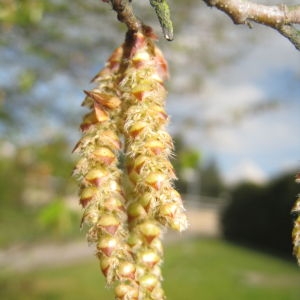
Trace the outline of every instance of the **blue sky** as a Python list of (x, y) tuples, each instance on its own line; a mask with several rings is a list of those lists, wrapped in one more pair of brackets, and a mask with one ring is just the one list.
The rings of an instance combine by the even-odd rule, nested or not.
[[(200, 91), (186, 96), (184, 100), (171, 95), (168, 107), (174, 123), (178, 120), (182, 120), (182, 114), (185, 113), (185, 120), (192, 118), (197, 114), (203, 119), (222, 119), (224, 124), (216, 127), (211, 130), (204, 130), (198, 122), (188, 129), (187, 141), (190, 145), (199, 148), (203, 153), (205, 157), (215, 157), (219, 163), (223, 174), (230, 183), (242, 178), (249, 178), (259, 182), (285, 171), (300, 167), (300, 53), (283, 37), (267, 28), (255, 28), (255, 33), (260, 36), (259, 42), (249, 46), (247, 50), (235, 63), (219, 68), (216, 74), (208, 77)], [(231, 116), (260, 105), (274, 103), (264, 111), (258, 111), (240, 118), (237, 122), (230, 123)], [(176, 132), (175, 124), (170, 127)], [(187, 100), (190, 96), (190, 103), (189, 107)]]

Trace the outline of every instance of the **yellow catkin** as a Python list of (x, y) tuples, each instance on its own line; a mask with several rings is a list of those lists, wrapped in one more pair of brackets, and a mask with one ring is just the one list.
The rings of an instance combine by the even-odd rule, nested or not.
[[(96, 244), (97, 254), (100, 261), (100, 267), (109, 284), (114, 283), (116, 300), (164, 300), (165, 296), (161, 284), (162, 276), (160, 267), (163, 255), (162, 234), (165, 226), (180, 231), (187, 229), (187, 221), (180, 196), (173, 187), (173, 182), (176, 178), (173, 168), (169, 160), (173, 150), (173, 142), (166, 130), (168, 118), (165, 108), (166, 90), (163, 82), (168, 76), (167, 64), (161, 52), (154, 43), (155, 36), (149, 27), (144, 26), (138, 33), (128, 32), (124, 45), (115, 50), (103, 69), (92, 80), (98, 86), (90, 91), (85, 91), (86, 97), (83, 103), (90, 111), (83, 118), (81, 126), (83, 136), (73, 150), (81, 155), (74, 172), (80, 183), (80, 203), (84, 209), (82, 224), (88, 226), (87, 238), (89, 242)], [(119, 161), (120, 151), (124, 153), (124, 164)]]
[[(295, 217), (294, 226), (292, 233), (293, 251), (293, 253), (297, 260), (299, 267), (300, 265), (300, 195), (298, 195), (298, 197), (292, 209), (292, 215), (296, 216)], [(300, 183), (300, 174), (299, 172), (296, 176), (296, 183)]]
[(172, 140), (166, 130), (168, 118), (164, 109), (166, 94), (163, 82), (167, 76), (167, 64), (160, 51), (153, 42), (153, 33), (146, 27), (143, 32), (132, 34), (127, 40), (124, 47), (127, 54), (126, 61), (119, 87), (121, 94), (124, 123), (126, 169), (129, 181), (127, 190), (130, 190), (130, 197), (127, 211), (129, 226), (131, 233), (129, 243), (136, 261), (137, 281), (140, 287), (139, 292), (140, 299), (147, 299), (160, 300), (165, 298), (161, 285), (162, 278), (160, 268), (162, 260), (162, 249), (161, 242), (163, 226), (170, 227), (179, 231), (186, 229), (187, 221), (179, 194), (173, 189), (173, 182), (176, 177), (169, 159), (173, 149)]
[(84, 117), (81, 126), (83, 134), (74, 151), (79, 153), (80, 157), (74, 171), (80, 183), (80, 202), (84, 210), (82, 221), (82, 225), (86, 224), (88, 228), (87, 238), (90, 243), (96, 244), (96, 254), (100, 261), (100, 267), (109, 285), (116, 282), (131, 282), (134, 278), (135, 270), (132, 266), (132, 258), (127, 245), (128, 232), (127, 225), (126, 203), (122, 185), (122, 171), (118, 166), (118, 159), (121, 146), (119, 123), (121, 107), (121, 101), (118, 95), (116, 85), (117, 73), (123, 53), (123, 47), (116, 49), (108, 61), (105, 67), (93, 80), (98, 86), (90, 91), (85, 91), (86, 97), (82, 105), (90, 110)]

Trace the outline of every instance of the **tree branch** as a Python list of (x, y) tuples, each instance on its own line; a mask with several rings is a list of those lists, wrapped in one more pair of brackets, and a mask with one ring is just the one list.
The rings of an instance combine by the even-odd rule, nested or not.
[(235, 24), (246, 24), (250, 25), (250, 21), (266, 25), (275, 29), (291, 41), (298, 50), (300, 50), (300, 31), (293, 27), (292, 24), (300, 24), (300, 5), (295, 6), (279, 5), (271, 6), (259, 4), (244, 0), (204, 0), (208, 6), (215, 7), (227, 14), (232, 19)]
[(135, 32), (136, 32), (141, 29), (142, 25), (141, 21), (136, 18), (133, 11), (131, 4), (130, 5), (131, 0), (110, 0), (111, 3), (113, 8), (117, 13), (118, 20), (123, 23), (125, 23), (128, 29), (128, 31)]
[(300, 50), (300, 31), (293, 27), (294, 26), (288, 25), (284, 25), (277, 29), (280, 33), (291, 41), (291, 43), (293, 43), (296, 48), (296, 49)]

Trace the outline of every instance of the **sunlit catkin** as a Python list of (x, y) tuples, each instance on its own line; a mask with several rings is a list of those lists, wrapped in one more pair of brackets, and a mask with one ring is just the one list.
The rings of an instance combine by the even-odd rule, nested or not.
[(173, 149), (172, 140), (165, 128), (168, 118), (164, 108), (166, 93), (163, 82), (167, 75), (167, 64), (160, 51), (154, 44), (152, 31), (145, 27), (143, 32), (128, 35), (124, 48), (126, 62), (119, 88), (121, 93), (124, 126), (123, 130), (125, 138), (125, 161), (128, 178), (129, 204), (127, 209), (129, 226), (131, 234), (128, 242), (130, 246), (136, 262), (137, 279), (140, 289), (140, 299), (150, 299), (157, 300), (165, 298), (161, 285), (161, 278), (160, 265), (162, 261), (162, 248), (161, 244), (162, 232), (164, 226), (170, 227), (179, 231), (186, 229), (187, 223), (180, 196), (173, 188), (173, 182), (176, 177), (169, 159)]
[[(90, 110), (84, 117), (81, 126), (83, 136), (74, 149), (81, 157), (74, 171), (80, 182), (80, 202), (84, 210), (82, 224), (86, 224), (89, 228), (87, 236), (89, 241), (96, 244), (97, 254), (100, 260), (100, 267), (108, 283), (114, 283), (116, 300), (161, 300), (166, 298), (161, 284), (162, 276), (160, 267), (163, 255), (162, 237), (164, 229), (168, 227), (180, 231), (187, 229), (187, 221), (180, 196), (173, 187), (173, 182), (176, 178), (173, 168), (169, 160), (173, 150), (173, 142), (166, 130), (168, 118), (164, 108), (166, 95), (164, 81), (168, 75), (167, 64), (161, 52), (154, 44), (155, 35), (149, 27), (143, 26), (139, 32), (128, 32), (123, 46), (114, 51), (103, 70), (92, 80), (99, 85), (94, 89), (86, 92), (86, 97), (83, 103)], [(124, 158), (120, 163), (120, 152)]]
[(105, 67), (93, 80), (98, 86), (90, 91), (85, 91), (86, 97), (83, 103), (90, 111), (84, 116), (81, 128), (83, 135), (74, 149), (81, 157), (75, 168), (74, 172), (80, 183), (80, 202), (84, 210), (82, 225), (88, 225), (87, 239), (91, 243), (96, 244), (96, 253), (100, 261), (100, 267), (109, 284), (116, 282), (129, 282), (134, 278), (135, 270), (127, 244), (128, 233), (127, 224), (126, 204), (121, 180), (122, 172), (118, 167), (118, 159), (121, 146), (119, 122), (120, 118), (121, 104), (116, 85), (117, 72), (123, 52), (121, 46), (112, 54)]
[[(292, 233), (293, 249), (293, 253), (297, 259), (299, 265), (300, 267), (300, 195), (298, 195), (298, 197), (293, 208), (292, 209), (292, 215), (296, 216), (295, 217), (294, 226)], [(299, 183), (300, 183), (300, 172), (296, 177), (296, 182)]]

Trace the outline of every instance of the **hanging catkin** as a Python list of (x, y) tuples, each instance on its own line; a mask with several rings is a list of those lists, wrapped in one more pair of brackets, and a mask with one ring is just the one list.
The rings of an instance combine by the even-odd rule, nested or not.
[[(293, 208), (292, 209), (291, 213), (295, 216), (294, 227), (292, 233), (293, 249), (293, 253), (297, 259), (299, 266), (300, 264), (300, 195), (298, 195), (298, 197)], [(296, 183), (300, 183), (300, 173), (296, 175)]]
[[(81, 126), (83, 136), (74, 149), (81, 157), (74, 171), (80, 182), (80, 202), (84, 209), (82, 223), (88, 226), (88, 241), (96, 244), (96, 252), (100, 262), (100, 267), (109, 284), (114, 283), (116, 299), (142, 299), (163, 300), (165, 296), (161, 285), (162, 277), (160, 267), (162, 261), (163, 249), (161, 240), (165, 226), (180, 231), (187, 229), (187, 221), (180, 196), (173, 186), (173, 182), (176, 178), (173, 168), (169, 160), (173, 150), (173, 142), (166, 130), (168, 119), (165, 109), (166, 90), (163, 83), (168, 75), (167, 64), (161, 52), (154, 43), (155, 36), (149, 27), (143, 26), (139, 33), (128, 32), (124, 44), (113, 52), (105, 67), (93, 80), (99, 85), (91, 91), (85, 91), (86, 97), (83, 103), (90, 111), (85, 116)], [(119, 162), (121, 152), (125, 162)]]

